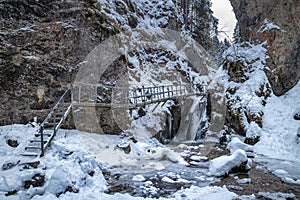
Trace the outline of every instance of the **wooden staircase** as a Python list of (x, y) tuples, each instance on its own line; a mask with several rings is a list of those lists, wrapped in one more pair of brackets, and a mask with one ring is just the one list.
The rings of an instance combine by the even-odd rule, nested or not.
[(51, 110), (40, 126), (38, 132), (34, 134), (34, 135), (22, 149), (20, 154), (24, 156), (44, 156), (46, 149), (50, 144), (62, 124), (66, 119), (70, 112), (72, 108), (73, 102), (73, 89), (72, 87), (68, 88), (65, 92), (54, 107)]

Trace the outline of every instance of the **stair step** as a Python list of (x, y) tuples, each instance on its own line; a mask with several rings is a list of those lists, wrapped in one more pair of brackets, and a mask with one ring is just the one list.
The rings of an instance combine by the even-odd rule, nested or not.
[[(50, 137), (54, 134), (50, 133), (43, 133), (43, 136), (45, 137), (48, 136), (46, 137)], [(37, 133), (36, 132), (35, 137), (40, 137), (42, 135), (39, 133)]]
[(36, 156), (34, 157), (39, 156), (40, 156), (40, 153), (36, 152), (24, 152), (19, 155), (26, 156)]
[[(30, 143), (34, 143), (38, 142), (41, 143), (41, 140), (39, 139), (34, 139), (30, 140)], [(49, 141), (46, 140), (44, 140), (44, 144), (45, 144)]]
[(25, 150), (30, 149), (41, 149), (41, 147), (39, 146), (27, 146), (26, 145)]

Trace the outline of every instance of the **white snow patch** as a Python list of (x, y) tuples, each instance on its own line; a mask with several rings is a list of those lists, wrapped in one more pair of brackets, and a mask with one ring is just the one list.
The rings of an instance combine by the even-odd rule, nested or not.
[(262, 132), (261, 128), (259, 127), (257, 123), (253, 122), (252, 121), (249, 125), (248, 129), (246, 133), (246, 137), (249, 138), (256, 138), (261, 136)]
[(277, 193), (263, 192), (259, 192), (258, 194), (260, 198), (261, 197), (268, 199), (284, 200), (289, 199), (294, 199), (296, 198), (294, 194), (290, 193), (279, 193), (281, 192)]
[[(273, 22), (268, 19), (265, 19), (262, 26), (261, 27), (257, 32), (260, 33), (264, 33), (262, 32), (268, 31), (274, 29), (282, 30), (281, 29), (281, 28)], [(282, 32), (285, 32), (283, 29)]]
[(209, 186), (201, 188), (196, 186), (191, 186), (190, 188), (180, 191), (176, 192), (173, 196), (174, 196), (176, 200), (179, 199), (191, 199), (212, 200), (220, 199), (225, 200), (230, 200), (234, 199), (238, 197), (239, 196), (234, 193), (229, 191), (225, 186), (223, 187), (211, 187)]
[(190, 160), (196, 161), (200, 162), (198, 161), (205, 161), (209, 159), (205, 156), (198, 156), (194, 155), (190, 157)]

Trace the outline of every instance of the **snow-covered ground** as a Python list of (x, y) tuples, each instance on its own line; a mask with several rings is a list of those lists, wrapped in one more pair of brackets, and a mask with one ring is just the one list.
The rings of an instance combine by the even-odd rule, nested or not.
[(294, 119), (294, 115), (300, 111), (300, 82), (296, 86), (284, 95), (280, 97), (272, 96), (267, 103), (264, 109), (263, 124), (262, 134), (259, 142), (254, 147), (257, 153), (267, 157), (261, 157), (259, 156), (257, 160), (267, 163), (270, 170), (287, 182), (292, 183), (300, 184), (300, 139), (297, 135), (297, 131), (300, 126), (300, 121)]
[[(118, 194), (110, 195), (105, 193), (108, 187), (108, 185), (102, 173), (102, 169), (114, 169), (123, 173), (130, 172), (135, 173), (131, 181), (136, 182), (142, 182), (142, 188), (155, 191), (155, 187), (151, 181), (146, 181), (143, 174), (150, 171), (160, 171), (167, 167), (171, 164), (175, 164), (179, 174), (169, 173), (162, 176), (161, 181), (168, 184), (191, 183), (191, 187), (184, 189), (180, 189), (176, 192), (171, 194), (168, 198), (159, 198), (162, 199), (218, 199), (232, 199), (239, 196), (229, 191), (224, 187), (214, 187), (206, 185), (202, 187), (195, 186), (195, 182), (187, 180), (181, 177), (185, 174), (180, 169), (188, 165), (180, 155), (166, 146), (160, 145), (157, 141), (153, 140), (146, 143), (142, 142), (134, 142), (129, 138), (117, 136), (102, 135), (80, 132), (73, 130), (60, 130), (52, 143), (51, 147), (47, 151), (44, 157), (31, 158), (19, 155), (23, 145), (38, 129), (30, 124), (28, 125), (13, 125), (0, 127), (0, 153), (1, 159), (0, 164), (1, 168), (0, 173), (0, 199), (102, 199), (142, 199), (144, 198), (131, 196), (128, 194)], [(209, 180), (218, 180), (211, 177), (202, 176), (198, 179), (209, 183)], [(132, 148), (129, 154), (119, 149), (128, 145)], [(14, 140), (18, 146), (14, 147), (10, 146)], [(196, 175), (198, 171), (191, 168)], [(180, 149), (186, 146), (181, 145)], [(183, 175), (179, 175), (181, 171)]]

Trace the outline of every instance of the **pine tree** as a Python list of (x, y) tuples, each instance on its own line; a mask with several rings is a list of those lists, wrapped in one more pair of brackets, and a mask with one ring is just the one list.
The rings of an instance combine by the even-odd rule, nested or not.
[(211, 9), (211, 1), (209, 0), (180, 0), (180, 6), (183, 14), (183, 18), (185, 27), (186, 30), (190, 32), (193, 38), (206, 49), (209, 49), (214, 47), (213, 36), (217, 35), (217, 31), (218, 21), (213, 15), (213, 13)]
[(234, 44), (241, 43), (242, 42), (242, 38), (240, 34), (240, 30), (239, 25), (237, 22), (236, 24), (233, 35), (233, 40)]

